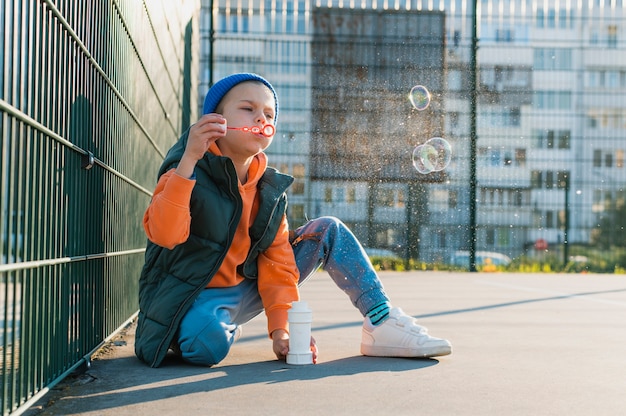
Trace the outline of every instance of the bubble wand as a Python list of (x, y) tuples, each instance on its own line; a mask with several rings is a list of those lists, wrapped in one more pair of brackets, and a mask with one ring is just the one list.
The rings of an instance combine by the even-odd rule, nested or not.
[(275, 129), (273, 125), (269, 124), (262, 127), (254, 126), (250, 127), (244, 126), (246, 127), (226, 127), (229, 129), (234, 130), (238, 130), (255, 134), (260, 134), (266, 137), (270, 137), (274, 135)]

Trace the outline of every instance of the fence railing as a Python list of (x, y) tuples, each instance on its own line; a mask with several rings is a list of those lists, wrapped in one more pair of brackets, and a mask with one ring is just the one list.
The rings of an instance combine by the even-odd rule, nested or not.
[(189, 103), (195, 102), (196, 71), (191, 56), (197, 49), (197, 7), (194, 1), (178, 2), (104, 1), (34, 1), (6, 0), (0, 6), (0, 29), (4, 35), (0, 49), (0, 215), (0, 374), (2, 381), (0, 404), (3, 414), (19, 414), (66, 375), (87, 364), (93, 352), (137, 313), (137, 284), (145, 249), (145, 236), (141, 228), (142, 212), (148, 204), (156, 178), (155, 173), (165, 153), (196, 111)]

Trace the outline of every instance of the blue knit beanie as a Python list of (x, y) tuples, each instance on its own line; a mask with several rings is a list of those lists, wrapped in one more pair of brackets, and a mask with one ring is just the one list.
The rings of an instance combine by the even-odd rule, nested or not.
[(204, 101), (203, 110), (203, 114), (206, 114), (215, 112), (218, 105), (223, 98), (233, 87), (242, 82), (247, 81), (258, 81), (267, 86), (274, 96), (275, 104), (275, 108), (274, 125), (277, 122), (279, 106), (277, 96), (275, 91), (271, 84), (264, 78), (259, 75), (252, 73), (236, 73), (222, 79), (213, 85), (208, 91)]

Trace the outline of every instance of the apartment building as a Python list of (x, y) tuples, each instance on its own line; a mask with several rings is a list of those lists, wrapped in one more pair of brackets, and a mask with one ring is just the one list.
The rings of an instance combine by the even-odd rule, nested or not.
[[(476, 248), (511, 255), (534, 254), (536, 242), (548, 243), (548, 251), (562, 251), (564, 244), (593, 244), (600, 221), (624, 201), (624, 158), (626, 119), (625, 11), (621, 0), (522, 1), (478, 0), (476, 50), (472, 49), (473, 7), (465, 1), (412, 0), (250, 1), (203, 1), (202, 21), (201, 98), (211, 82), (234, 71), (260, 72), (274, 84), (281, 99), (279, 134), (269, 152), (272, 163), (297, 178), (291, 197), (290, 220), (295, 226), (309, 217), (334, 214), (347, 222), (367, 245), (391, 249), (402, 255), (429, 261), (448, 261), (454, 252), (470, 247), (471, 211), (475, 214)], [(452, 144), (453, 158), (446, 170), (436, 177), (423, 177), (411, 169), (410, 155), (414, 146), (437, 134)], [(411, 109), (407, 101), (408, 90), (417, 83), (427, 85), (432, 94), (431, 106), (424, 113)], [(470, 62), (474, 51), (477, 63), (476, 104), (472, 105)], [(472, 177), (476, 202), (470, 203)]]

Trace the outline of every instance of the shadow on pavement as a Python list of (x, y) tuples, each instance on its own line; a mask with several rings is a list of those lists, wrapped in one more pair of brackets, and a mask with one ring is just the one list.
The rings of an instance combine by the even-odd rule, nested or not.
[[(117, 378), (114, 387), (105, 382), (99, 386), (97, 381), (84, 386), (74, 391), (75, 395), (70, 398), (74, 409), (88, 409), (92, 412), (127, 406), (197, 393), (212, 392), (245, 385), (262, 384), (278, 384), (287, 382), (319, 380), (329, 377), (350, 376), (363, 373), (415, 371), (436, 365), (439, 361), (435, 359), (385, 358), (354, 356), (307, 366), (293, 366), (276, 360), (253, 363), (219, 366), (210, 368), (188, 365), (179, 358), (170, 354), (159, 369), (150, 369), (134, 357), (128, 357), (106, 360), (107, 373), (114, 371), (124, 372), (124, 376)], [(145, 383), (138, 380), (150, 380)]]

